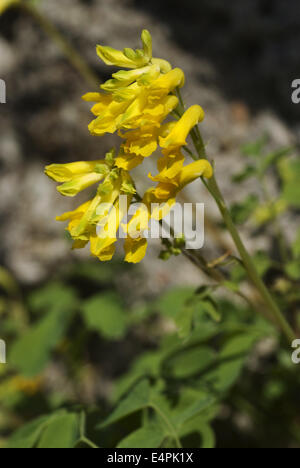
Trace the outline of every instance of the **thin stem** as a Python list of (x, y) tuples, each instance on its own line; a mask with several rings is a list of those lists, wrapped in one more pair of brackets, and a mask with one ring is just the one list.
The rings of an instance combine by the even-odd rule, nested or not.
[(53, 23), (41, 13), (37, 9), (32, 3), (27, 2), (23, 2), (15, 5), (23, 9), (33, 17), (49, 37), (56, 43), (67, 58), (70, 62), (85, 79), (89, 84), (92, 88), (98, 88), (99, 84), (99, 80), (97, 76), (85, 62), (77, 51), (59, 31)]
[[(265, 303), (272, 313), (277, 325), (282, 331), (289, 341), (290, 343), (295, 339), (295, 335), (291, 327), (280, 310), (261, 278), (257, 270), (254, 262), (247, 250), (234, 223), (229, 210), (226, 204), (223, 196), (217, 183), (215, 176), (214, 176), (205, 184), (214, 198), (216, 202), (229, 232), (241, 257), (249, 278), (256, 287)], [(199, 158), (207, 158), (206, 153), (205, 146), (198, 126), (191, 131), (191, 136), (198, 154)], [(178, 111), (182, 114), (184, 110), (184, 106), (181, 105), (182, 99), (180, 99), (180, 104)], [(177, 90), (179, 97), (180, 95), (180, 89)]]
[(283, 332), (289, 341), (290, 343), (295, 339), (295, 335), (291, 327), (283, 315), (261, 278), (258, 273), (254, 262), (247, 250), (232, 219), (231, 215), (219, 188), (214, 175), (208, 182), (208, 186), (215, 199), (226, 225), (230, 233), (240, 255), (243, 261), (244, 266), (247, 272), (249, 277), (260, 293), (266, 304), (268, 306), (274, 317), (278, 326)]
[(192, 159), (196, 160), (199, 158), (186, 146), (184, 146), (183, 149), (185, 151), (192, 157)]

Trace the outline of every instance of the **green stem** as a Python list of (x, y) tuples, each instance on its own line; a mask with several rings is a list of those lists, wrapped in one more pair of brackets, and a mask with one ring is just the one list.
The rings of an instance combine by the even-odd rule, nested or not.
[(55, 42), (77, 71), (84, 77), (91, 87), (95, 88), (99, 88), (99, 80), (97, 76), (85, 62), (77, 51), (59, 31), (53, 23), (41, 13), (37, 9), (32, 3), (28, 2), (23, 2), (15, 5), (23, 9), (33, 17), (49, 37)]
[[(256, 287), (265, 303), (268, 307), (277, 325), (291, 343), (295, 339), (295, 335), (291, 327), (280, 310), (261, 278), (257, 270), (254, 262), (247, 250), (233, 221), (230, 213), (216, 180), (215, 175), (205, 184), (213, 196), (217, 204), (224, 221), (240, 255), (249, 278)], [(198, 126), (191, 131), (191, 136), (198, 154), (199, 158), (207, 158), (205, 146)], [(183, 114), (184, 108), (181, 97), (179, 107), (179, 113)], [(180, 95), (180, 89), (177, 90), (179, 97)]]
[(259, 275), (254, 262), (247, 250), (232, 219), (231, 215), (219, 188), (214, 175), (208, 182), (207, 184), (216, 201), (222, 216), (241, 257), (245, 268), (250, 279), (256, 287), (264, 301), (271, 311), (278, 326), (282, 331), (291, 343), (295, 338), (295, 335), (291, 327), (281, 312), (279, 308)]

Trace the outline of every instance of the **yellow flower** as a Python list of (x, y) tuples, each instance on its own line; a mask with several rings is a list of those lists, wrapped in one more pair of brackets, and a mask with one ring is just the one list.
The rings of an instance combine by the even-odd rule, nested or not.
[(139, 68), (144, 66), (150, 62), (152, 58), (152, 39), (150, 34), (146, 29), (142, 33), (143, 50), (138, 49), (134, 51), (133, 49), (126, 48), (122, 51), (117, 50), (107, 46), (97, 45), (97, 52), (99, 56), (104, 62), (105, 64), (119, 67), (132, 68)]
[(144, 258), (146, 254), (148, 244), (146, 239), (144, 238), (133, 239), (129, 237), (125, 240), (124, 246), (125, 252), (125, 260), (127, 263), (131, 263), (136, 264), (142, 261)]
[(162, 59), (152, 57), (152, 37), (148, 30), (143, 30), (141, 37), (143, 46), (143, 49), (134, 50), (126, 47), (123, 51), (117, 50), (107, 46), (97, 46), (97, 53), (101, 60), (103, 60), (105, 64), (120, 67), (132, 69), (137, 69), (145, 66), (149, 64), (155, 65), (159, 67), (162, 73), (170, 72), (171, 66), (167, 61)]
[[(174, 189), (177, 193), (183, 189), (187, 185), (195, 180), (200, 177), (211, 178), (213, 174), (213, 169), (211, 165), (208, 161), (203, 159), (194, 162), (182, 168), (178, 175), (174, 178), (169, 178), (164, 175), (164, 173), (161, 173), (154, 177), (150, 173), (149, 176), (153, 181), (159, 182), (161, 188), (161, 192), (163, 192), (162, 187), (169, 185), (174, 187)], [(166, 198), (163, 194), (162, 196), (157, 198)], [(169, 192), (169, 188), (165, 191)]]
[(142, 202), (141, 206), (137, 210), (127, 225), (128, 226), (123, 225), (123, 230), (127, 233), (127, 237), (124, 244), (125, 254), (125, 261), (128, 263), (138, 263), (143, 260), (146, 254), (148, 244), (147, 240), (143, 237), (144, 232), (148, 229), (149, 222), (151, 215), (150, 207), (148, 203), (148, 193), (146, 193)]
[(162, 148), (163, 157), (158, 162), (158, 169), (160, 173), (160, 179), (165, 180), (171, 180), (177, 177), (183, 168), (185, 158), (180, 149), (187, 144), (187, 138), (194, 126), (195, 126), (204, 119), (204, 111), (200, 106), (196, 105), (189, 108), (184, 114), (178, 122), (170, 122), (163, 126), (161, 130), (160, 145)]
[[(123, 134), (119, 131), (119, 135), (126, 141), (121, 147), (120, 152), (116, 160), (116, 164), (117, 166), (126, 170), (131, 170), (143, 162), (144, 158), (151, 156), (155, 152), (158, 147), (159, 138), (165, 131), (165, 126), (160, 127), (160, 121), (164, 120), (167, 115), (178, 105), (178, 99), (174, 96), (168, 96), (160, 103), (164, 106), (161, 108), (162, 114), (154, 115), (143, 115), (136, 124), (140, 128), (130, 131)], [(152, 119), (151, 123), (148, 122)]]
[[(56, 220), (62, 222), (69, 221), (69, 224), (67, 228), (68, 232), (72, 235), (72, 233), (79, 225), (83, 217), (88, 210), (92, 202), (93, 201), (88, 201), (77, 208), (73, 211), (67, 212), (61, 215), (56, 217)], [(81, 238), (76, 238), (73, 245), (73, 248), (81, 248), (85, 247), (89, 240), (89, 234), (85, 235), (82, 235)]]
[(183, 146), (187, 144), (186, 140), (191, 130), (195, 126), (200, 122), (204, 120), (205, 114), (202, 108), (198, 105), (194, 105), (188, 109), (174, 127), (167, 137), (160, 139), (160, 147), (167, 149)]
[(163, 119), (178, 105), (178, 99), (173, 95), (171, 100), (165, 98), (178, 87), (182, 87), (184, 83), (184, 72), (177, 68), (173, 70), (167, 61), (152, 58), (152, 41), (150, 33), (144, 29), (142, 34), (143, 50), (126, 49), (119, 51), (108, 47), (98, 46), (97, 51), (101, 59), (107, 64), (132, 69), (128, 71), (122, 70), (113, 74), (112, 78), (100, 87), (109, 94), (89, 93), (82, 97), (85, 101), (97, 102), (92, 108), (92, 112), (97, 118), (88, 126), (91, 134), (100, 136), (106, 133), (113, 133), (118, 129), (135, 129), (146, 123), (160, 124)]
[(125, 133), (126, 134), (121, 134), (122, 138), (126, 140), (126, 142), (123, 146), (124, 152), (138, 155), (143, 157), (143, 158), (151, 156), (156, 150), (158, 146), (159, 128), (155, 126), (145, 126), (140, 129)]
[(121, 169), (123, 169), (127, 171), (129, 171), (133, 169), (143, 162), (144, 158), (135, 154), (131, 153), (125, 153), (124, 148), (125, 147), (120, 147), (120, 152), (116, 159), (116, 166)]
[(0, 0), (0, 15), (2, 14), (9, 8), (20, 3), (20, 0)]
[(145, 256), (148, 244), (145, 235), (151, 219), (160, 220), (167, 216), (175, 202), (178, 194), (186, 185), (199, 177), (212, 178), (213, 170), (208, 160), (200, 160), (186, 166), (182, 150), (193, 127), (204, 119), (204, 110), (199, 106), (193, 106), (185, 112), (180, 120), (164, 123), (167, 118), (178, 106), (179, 100), (174, 91), (185, 84), (185, 73), (179, 68), (172, 68), (169, 62), (152, 56), (152, 37), (146, 29), (142, 33), (143, 48), (135, 50), (126, 48), (122, 51), (100, 45), (96, 48), (99, 57), (108, 65), (126, 68), (112, 74), (112, 78), (101, 85), (102, 92), (88, 93), (82, 97), (85, 101), (94, 103), (91, 110), (95, 117), (89, 126), (90, 134), (99, 136), (117, 132), (123, 141), (116, 157), (113, 151), (106, 155), (105, 161), (78, 162), (66, 164), (54, 164), (47, 166), (45, 171), (48, 176), (61, 184), (57, 189), (62, 195), (74, 196), (84, 189), (96, 183), (100, 183), (94, 198), (75, 209), (58, 217), (58, 221), (69, 221), (67, 229), (74, 242), (73, 249), (80, 249), (90, 243), (91, 254), (103, 261), (111, 260), (115, 252), (118, 231), (136, 192), (134, 184), (129, 172), (153, 154), (161, 146), (163, 155), (157, 162), (158, 173), (155, 177), (149, 176), (157, 184), (145, 192), (142, 205), (123, 228), (128, 236), (125, 242), (125, 261), (131, 263), (140, 262)]
[[(167, 203), (164, 206), (164, 216), (168, 213), (176, 201), (176, 197), (181, 190), (190, 183), (200, 177), (211, 178), (213, 174), (213, 169), (210, 163), (206, 160), (199, 160), (182, 168), (176, 177), (167, 178), (164, 169), (161, 173), (154, 177), (149, 173), (149, 178), (158, 183), (157, 187), (152, 190), (152, 199), (157, 201), (155, 203)], [(157, 215), (152, 213), (152, 217), (155, 219), (161, 219), (161, 214)]]
[(135, 191), (132, 179), (128, 173), (114, 168), (106, 177), (102, 185), (99, 186), (96, 196), (73, 211), (64, 214), (56, 218), (59, 221), (70, 221), (67, 229), (74, 241), (73, 249), (77, 249), (84, 248), (90, 241), (91, 250), (91, 254), (97, 257), (102, 261), (110, 260), (114, 254), (117, 233), (120, 224), (128, 209), (125, 199), (120, 204), (120, 195), (127, 195), (127, 200), (130, 204)]
[(102, 180), (109, 171), (109, 165), (103, 161), (99, 160), (97, 161), (84, 161), (65, 164), (53, 164), (46, 167), (45, 170), (46, 175), (55, 181), (63, 183), (63, 184), (56, 189), (63, 195), (73, 197), (81, 191)]
[(112, 74), (113, 79), (109, 80), (101, 86), (102, 89), (109, 92), (113, 92), (126, 87), (133, 84), (136, 80), (138, 84), (150, 84), (153, 80), (157, 79), (161, 72), (159, 65), (149, 65), (144, 67), (133, 70), (127, 71), (122, 70), (116, 73)]
[(160, 127), (161, 123), (167, 116), (170, 113), (177, 107), (178, 103), (177, 97), (172, 95), (167, 95), (170, 91), (161, 89), (159, 95), (152, 93), (152, 89), (147, 89), (145, 88), (135, 100), (134, 100), (121, 117), (118, 123), (118, 128), (130, 129), (134, 129), (149, 125)]

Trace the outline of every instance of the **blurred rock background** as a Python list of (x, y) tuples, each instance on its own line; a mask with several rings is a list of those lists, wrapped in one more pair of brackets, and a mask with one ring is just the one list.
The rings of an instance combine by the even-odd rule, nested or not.
[[(233, 189), (230, 179), (242, 164), (239, 148), (244, 143), (255, 140), (267, 132), (272, 147), (296, 145), (300, 142), (300, 107), (291, 103), (291, 82), (299, 77), (300, 23), (299, 1), (284, 2), (277, 0), (251, 0), (224, 2), (220, 0), (163, 0), (45, 0), (40, 2), (40, 8), (79, 51), (102, 81), (109, 77), (109, 69), (96, 57), (95, 46), (98, 42), (118, 48), (138, 46), (139, 34), (144, 27), (150, 30), (154, 40), (154, 54), (167, 59), (175, 66), (183, 67), (187, 78), (184, 96), (188, 104), (199, 103), (206, 109), (206, 120), (202, 126), (209, 153), (216, 161), (219, 179), (229, 200), (237, 200), (241, 197), (240, 189)], [(0, 106), (0, 263), (10, 269), (20, 282), (30, 285), (43, 281), (64, 262), (88, 256), (88, 252), (72, 253), (63, 233), (63, 226), (54, 220), (56, 215), (74, 206), (75, 201), (62, 198), (56, 191), (53, 183), (44, 176), (43, 167), (47, 164), (102, 157), (115, 141), (113, 137), (97, 138), (90, 136), (87, 127), (91, 117), (88, 105), (81, 100), (81, 95), (91, 89), (71, 66), (58, 48), (30, 16), (21, 11), (11, 10), (0, 18), (0, 77), (7, 82), (7, 104)], [(142, 266), (147, 282), (148, 291), (158, 292), (171, 283), (199, 283), (198, 272), (184, 259), (174, 259), (167, 263), (157, 262), (160, 245), (154, 244)], [(192, 201), (204, 201), (211, 216), (218, 216), (215, 208), (199, 184), (194, 184), (186, 195)], [(217, 256), (208, 231), (206, 247), (211, 256)], [(138, 172), (140, 187), (144, 185), (144, 175)], [(258, 236), (254, 242), (263, 244), (264, 238)], [(248, 191), (248, 182), (243, 190)]]

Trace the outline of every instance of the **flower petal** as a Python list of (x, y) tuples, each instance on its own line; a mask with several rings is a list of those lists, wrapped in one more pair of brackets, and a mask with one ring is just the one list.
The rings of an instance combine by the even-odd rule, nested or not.
[(125, 254), (125, 260), (127, 263), (131, 263), (135, 264), (141, 262), (144, 258), (146, 254), (148, 243), (146, 239), (142, 238), (137, 239), (133, 239), (129, 238), (127, 238), (124, 244)]

